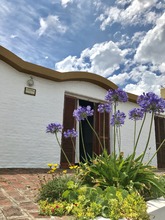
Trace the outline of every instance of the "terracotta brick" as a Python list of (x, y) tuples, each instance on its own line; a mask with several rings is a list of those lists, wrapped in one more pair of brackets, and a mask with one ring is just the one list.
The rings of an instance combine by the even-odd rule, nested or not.
[(15, 201), (21, 203), (19, 202), (27, 201), (27, 198), (19, 193), (20, 192), (9, 192), (9, 194), (8, 192), (9, 196), (11, 196)]
[(39, 219), (37, 218), (41, 219), (45, 218), (46, 219), (50, 219), (52, 217), (48, 216), (43, 216), (38, 213), (40, 212), (30, 212), (30, 215), (32, 215), (34, 219), (35, 218)]
[(8, 206), (3, 208), (3, 212), (6, 217), (19, 216), (23, 215), (23, 214), (20, 209), (19, 207), (15, 206)]
[[(21, 169), (16, 169), (18, 170), (12, 169), (10, 172), (10, 169), (7, 169), (6, 172), (0, 169), (0, 186), (3, 190), (0, 189), (0, 208), (3, 212), (4, 213), (0, 215), (0, 220), (8, 219), (9, 220), (30, 220), (34, 219), (39, 220), (45, 220), (49, 219), (60, 220), (69, 220), (68, 217), (58, 217), (56, 216), (51, 218), (50, 216), (43, 216), (39, 215), (39, 209), (37, 204), (36, 201), (38, 193), (38, 189), (41, 187), (38, 175), (42, 176), (41, 177), (45, 176), (45, 179), (49, 179), (50, 177), (51, 176), (45, 173), (39, 173), (39, 175), (37, 173), (28, 173), (28, 170), (26, 170), (26, 173), (23, 173)], [(5, 215), (4, 219), (1, 217)], [(10, 198), (7, 197), (10, 196)]]
[(1, 207), (5, 206), (9, 206), (13, 204), (9, 199), (5, 198), (4, 199), (0, 199), (0, 206), (3, 206)]
[(0, 181), (0, 185), (1, 187), (9, 185), (8, 184), (8, 182), (4, 180), (5, 181)]
[(2, 200), (6, 198), (2, 191), (0, 191), (0, 200)]
[(5, 185), (7, 186), (3, 186), (3, 190), (4, 189), (7, 191), (11, 191), (15, 190), (13, 186), (11, 185)]
[(38, 211), (39, 207), (38, 209), (38, 205), (31, 202), (24, 202), (20, 203), (20, 206), (24, 209), (29, 210)]

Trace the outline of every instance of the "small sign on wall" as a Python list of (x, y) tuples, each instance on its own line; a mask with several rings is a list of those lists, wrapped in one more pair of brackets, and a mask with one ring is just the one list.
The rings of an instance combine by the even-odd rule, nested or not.
[(27, 87), (25, 87), (24, 90), (24, 94), (35, 96), (36, 94), (36, 89), (31, 88)]

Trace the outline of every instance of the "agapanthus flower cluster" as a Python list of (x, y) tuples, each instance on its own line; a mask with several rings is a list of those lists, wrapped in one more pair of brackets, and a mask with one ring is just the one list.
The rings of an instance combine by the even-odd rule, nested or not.
[(103, 113), (105, 112), (110, 113), (111, 111), (111, 105), (109, 103), (105, 103), (103, 104), (99, 104), (98, 107), (98, 112)]
[(73, 138), (78, 136), (78, 135), (77, 131), (73, 128), (74, 129), (69, 129), (63, 133), (65, 138)]
[(124, 112), (120, 112), (120, 110), (119, 110), (114, 114), (112, 115), (111, 119), (110, 124), (114, 126), (115, 125), (118, 127), (124, 124), (124, 123), (126, 116)]
[(137, 102), (142, 109), (146, 112), (162, 113), (164, 112), (165, 106), (165, 100), (159, 97), (154, 93), (152, 92), (147, 92), (149, 93), (144, 93), (138, 97)]
[(90, 106), (85, 107), (79, 106), (75, 111), (74, 109), (73, 116), (73, 117), (77, 118), (75, 119), (79, 121), (84, 120), (89, 116), (93, 116), (94, 110), (90, 108), (92, 107)]
[(119, 88), (115, 90), (110, 89), (110, 91), (109, 89), (105, 97), (105, 100), (111, 103), (126, 102), (128, 101), (128, 96), (126, 92)]
[(129, 119), (134, 120), (141, 120), (143, 118), (144, 114), (144, 113), (143, 109), (139, 108), (133, 108), (133, 109), (129, 111)]
[(54, 134), (58, 132), (62, 132), (63, 126), (61, 124), (57, 123), (51, 123), (47, 126), (46, 131), (46, 133), (50, 133)]

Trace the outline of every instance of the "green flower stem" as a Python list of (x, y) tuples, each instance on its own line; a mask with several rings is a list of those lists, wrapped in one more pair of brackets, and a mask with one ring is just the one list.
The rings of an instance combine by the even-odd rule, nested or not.
[(116, 133), (118, 144), (119, 155), (121, 152), (121, 136), (120, 127), (116, 127)]
[(154, 118), (154, 112), (152, 112), (151, 121), (150, 125), (148, 138), (147, 141), (146, 146), (144, 150), (144, 153), (141, 159), (141, 163), (142, 162), (145, 156), (149, 143), (151, 135), (152, 126)]
[(71, 165), (71, 164), (66, 154), (61, 146), (61, 145), (58, 138), (57, 133), (55, 133), (55, 136), (59, 146), (60, 146), (60, 148), (66, 159), (69, 165), (70, 167)]
[(71, 137), (71, 140), (72, 144), (76, 157), (77, 161), (79, 162), (78, 155), (76, 153), (76, 149), (73, 139), (73, 137)]
[[(149, 133), (146, 145), (141, 159), (140, 162), (141, 163), (142, 163), (147, 150), (149, 143), (151, 135), (151, 131), (154, 117), (154, 112), (152, 112), (151, 121), (149, 131)], [(140, 168), (141, 167), (138, 167), (134, 175), (134, 180), (136, 176)]]
[(134, 145), (135, 147), (136, 135), (136, 120), (133, 122), (135, 122), (134, 125)]
[(97, 133), (90, 123), (88, 119), (86, 118), (88, 124), (96, 136), (98, 140), (102, 150), (103, 152), (103, 146)]
[(114, 124), (114, 130), (113, 128), (114, 134), (114, 143), (113, 150), (114, 156), (116, 153), (116, 126)]
[(131, 160), (133, 160), (135, 158), (136, 152), (137, 147), (141, 133), (144, 125), (144, 123), (146, 119), (146, 114), (145, 112), (144, 116), (140, 130), (137, 138), (136, 143), (134, 147), (132, 156)]
[(88, 161), (86, 153), (84, 141), (83, 134), (81, 120), (80, 123), (80, 127), (81, 137), (83, 149), (84, 154), (86, 162)]
[(156, 155), (157, 153), (163, 145), (165, 143), (165, 139), (164, 139), (154, 154), (148, 162), (147, 165), (151, 164), (150, 163)]

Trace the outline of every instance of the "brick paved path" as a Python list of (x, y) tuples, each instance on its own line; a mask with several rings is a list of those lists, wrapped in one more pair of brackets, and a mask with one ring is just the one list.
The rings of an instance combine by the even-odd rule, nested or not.
[(46, 170), (20, 169), (0, 169), (0, 220), (45, 220), (52, 219), (58, 220), (63, 219), (61, 220), (68, 219), (67, 217), (47, 217), (39, 215), (39, 208), (36, 202), (39, 186), (40, 188), (40, 183), (39, 178), (41, 178), (45, 175), (45, 178), (49, 178), (47, 172), (46, 174)]

